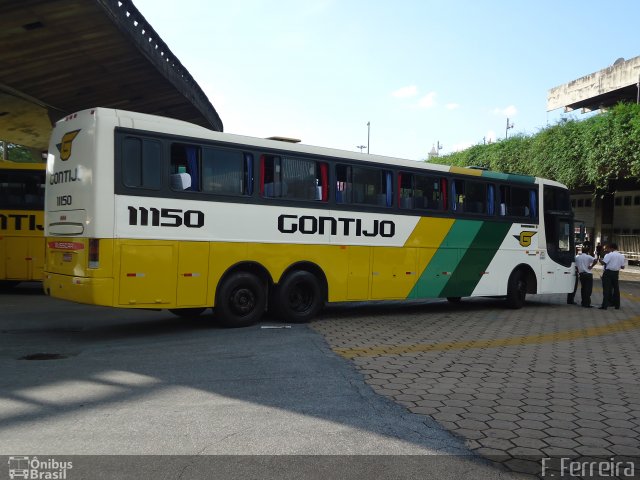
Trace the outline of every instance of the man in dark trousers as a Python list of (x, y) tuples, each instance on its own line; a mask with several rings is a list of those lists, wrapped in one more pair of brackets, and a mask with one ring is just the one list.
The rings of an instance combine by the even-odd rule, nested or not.
[(625, 257), (617, 249), (617, 243), (611, 243), (607, 248), (605, 245), (605, 252), (608, 251), (600, 261), (604, 266), (604, 270), (602, 278), (603, 288), (603, 302), (600, 309), (605, 310), (612, 304), (618, 310), (620, 307), (619, 275), (620, 269), (624, 269), (625, 263)]
[(592, 268), (597, 264), (597, 259), (591, 255), (587, 249), (583, 249), (582, 253), (578, 254), (575, 258), (575, 262), (579, 277), (581, 288), (581, 306), (587, 308), (591, 308), (591, 297), (593, 286), (593, 281)]
[[(577, 289), (579, 281), (579, 277), (577, 265), (575, 267), (575, 281), (573, 291), (568, 293), (567, 296), (567, 304), (576, 305), (575, 298), (575, 296)], [(578, 249), (576, 246), (576, 259), (579, 254), (578, 253)]]

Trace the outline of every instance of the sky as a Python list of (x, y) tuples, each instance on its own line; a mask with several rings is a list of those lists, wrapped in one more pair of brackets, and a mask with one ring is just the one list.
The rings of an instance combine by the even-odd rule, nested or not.
[[(546, 112), (548, 90), (610, 66), (619, 58), (629, 59), (640, 55), (637, 21), (640, 16), (640, 3), (636, 0), (601, 1), (587, 0), (394, 0), (133, 0), (134, 4), (201, 87), (222, 119), (225, 132), (264, 138), (276, 135), (297, 138), (306, 144), (368, 153), (417, 160), (425, 159), (434, 146), (441, 145), (440, 155), (516, 134), (532, 135), (565, 117), (584, 119), (580, 113)], [(507, 131), (507, 118), (514, 127)]]

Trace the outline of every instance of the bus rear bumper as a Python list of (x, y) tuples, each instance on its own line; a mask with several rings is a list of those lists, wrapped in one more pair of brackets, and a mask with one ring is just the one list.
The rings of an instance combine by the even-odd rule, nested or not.
[(113, 306), (113, 287), (114, 283), (112, 278), (101, 278), (81, 277), (57, 274), (47, 272), (44, 276), (43, 285), (45, 293), (52, 297), (80, 303), (107, 306)]

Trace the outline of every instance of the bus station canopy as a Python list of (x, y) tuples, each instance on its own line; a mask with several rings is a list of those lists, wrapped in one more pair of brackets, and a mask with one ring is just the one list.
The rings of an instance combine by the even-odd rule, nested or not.
[(92, 107), (109, 107), (165, 116), (186, 121), (219, 131), (223, 131), (223, 124), (215, 109), (199, 86), (130, 0), (0, 0), (0, 140), (46, 151), (53, 123), (73, 112)]

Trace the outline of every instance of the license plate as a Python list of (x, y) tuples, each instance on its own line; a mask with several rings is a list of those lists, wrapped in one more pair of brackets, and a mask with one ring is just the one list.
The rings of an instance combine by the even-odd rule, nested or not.
[(66, 262), (71, 262), (73, 257), (72, 253), (64, 253), (63, 256), (63, 261)]

